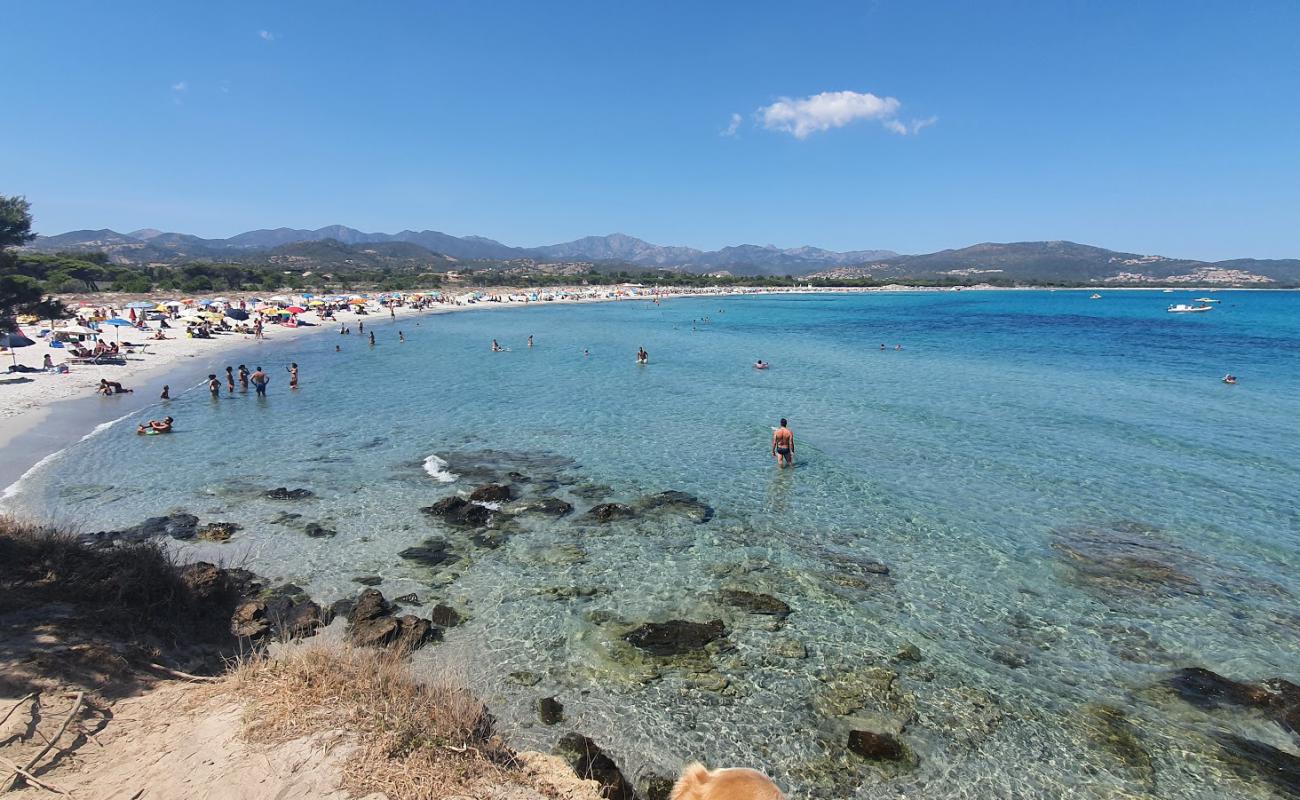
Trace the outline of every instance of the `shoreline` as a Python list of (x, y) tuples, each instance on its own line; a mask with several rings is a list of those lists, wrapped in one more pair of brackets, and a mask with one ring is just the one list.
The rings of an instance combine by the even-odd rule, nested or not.
[[(265, 346), (280, 348), (308, 335), (334, 329), (334, 324), (388, 320), (380, 314), (359, 315), (344, 311), (334, 323), (317, 321), (309, 327), (287, 328), (272, 326), (262, 341), (249, 335), (227, 334), (211, 340), (177, 338), (145, 344), (159, 346), (156, 352), (131, 356), (125, 366), (78, 365), (67, 375), (40, 374), (31, 382), (5, 388), (6, 403), (0, 409), (0, 501), (12, 494), (17, 484), (35, 465), (93, 432), (96, 427), (134, 413), (156, 403), (162, 385), (185, 387), (173, 391), (173, 396), (194, 387), (186, 381), (192, 377), (198, 386), (204, 373), (222, 371), (218, 364), (241, 350), (260, 351)], [(396, 320), (467, 311), (610, 302), (797, 294), (953, 293), (966, 291), (1163, 292), (1166, 287), (1004, 287), (982, 285), (955, 287), (892, 285), (873, 287), (691, 287), (620, 296), (591, 296), (543, 301), (488, 300), (467, 304), (441, 304), (417, 311), (401, 305), (396, 310)], [(618, 285), (594, 287), (495, 288), (494, 296), (554, 292), (614, 292)], [(117, 380), (136, 390), (123, 398), (94, 398), (100, 378)], [(36, 367), (47, 348), (18, 349), (19, 363)], [(1180, 287), (1177, 292), (1282, 291), (1277, 289)], [(119, 305), (144, 295), (72, 295), (106, 300), (105, 305)], [(189, 359), (196, 359), (189, 369), (181, 370)]]

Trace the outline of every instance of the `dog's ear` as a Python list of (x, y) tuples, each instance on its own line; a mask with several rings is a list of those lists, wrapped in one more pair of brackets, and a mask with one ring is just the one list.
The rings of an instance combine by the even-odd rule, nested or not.
[(668, 800), (689, 800), (696, 797), (703, 797), (697, 791), (707, 784), (712, 777), (710, 771), (699, 762), (689, 764), (684, 770), (682, 775), (674, 786)]

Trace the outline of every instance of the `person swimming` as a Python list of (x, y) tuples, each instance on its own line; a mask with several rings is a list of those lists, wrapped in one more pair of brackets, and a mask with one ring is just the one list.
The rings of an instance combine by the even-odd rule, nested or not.
[(170, 400), (169, 385), (164, 385), (160, 397), (161, 400)]
[(1236, 384), (1237, 380), (1236, 376), (1229, 373), (1222, 378), (1222, 382), (1226, 384)]
[(648, 353), (643, 347), (639, 347), (637, 355), (637, 363), (642, 364), (648, 363)]
[(766, 362), (759, 358), (754, 365), (755, 368), (761, 370), (768, 369), (770, 365)]
[(170, 415), (161, 420), (151, 420), (146, 423), (138, 425), (137, 430), (137, 435), (170, 433), (172, 429), (173, 419)]
[(778, 429), (774, 431), (772, 440), (771, 451), (777, 462), (779, 468), (783, 469), (787, 466), (793, 466), (794, 460), (795, 446), (793, 433), (788, 427), (787, 419), (782, 418)]
[(504, 348), (501, 348), (497, 340), (493, 338), (491, 346), (491, 352), (504, 352)]

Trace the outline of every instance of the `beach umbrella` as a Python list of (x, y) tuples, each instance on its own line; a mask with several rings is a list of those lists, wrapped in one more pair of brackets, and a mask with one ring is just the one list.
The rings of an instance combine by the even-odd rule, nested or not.
[(348, 301), (349, 304), (356, 305), (366, 305), (366, 300), (359, 298), (353, 298)]
[(303, 313), (307, 310), (299, 306), (290, 306), (283, 310), (291, 314), (296, 314)]
[(15, 366), (17, 365), (16, 354), (14, 351), (18, 348), (32, 345), (36, 343), (21, 333), (21, 331), (16, 330), (4, 334), (0, 334), (0, 345), (9, 349)]
[(125, 308), (130, 309), (148, 309), (155, 308), (155, 304), (150, 301), (136, 301), (126, 304)]
[(134, 327), (134, 323), (124, 319), (113, 317), (98, 324), (111, 326), (117, 328), (116, 335), (118, 340), (120, 341), (120, 327)]
[(229, 309), (226, 314), (227, 317), (240, 321), (245, 321), (249, 318), (249, 314), (246, 310), (238, 309)]
[(312, 300), (307, 304), (310, 306), (317, 307), (325, 305), (324, 301), (316, 300)]

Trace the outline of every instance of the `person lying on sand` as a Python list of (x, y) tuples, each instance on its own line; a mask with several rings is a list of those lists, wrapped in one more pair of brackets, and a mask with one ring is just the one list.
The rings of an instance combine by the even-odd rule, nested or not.
[(137, 435), (144, 435), (150, 433), (159, 434), (171, 432), (173, 419), (170, 415), (161, 420), (151, 420), (146, 423), (138, 425), (137, 430)]
[(124, 388), (120, 382), (113, 381), (109, 381), (105, 379), (101, 379), (98, 392), (107, 396), (109, 395), (134, 392), (133, 390)]

